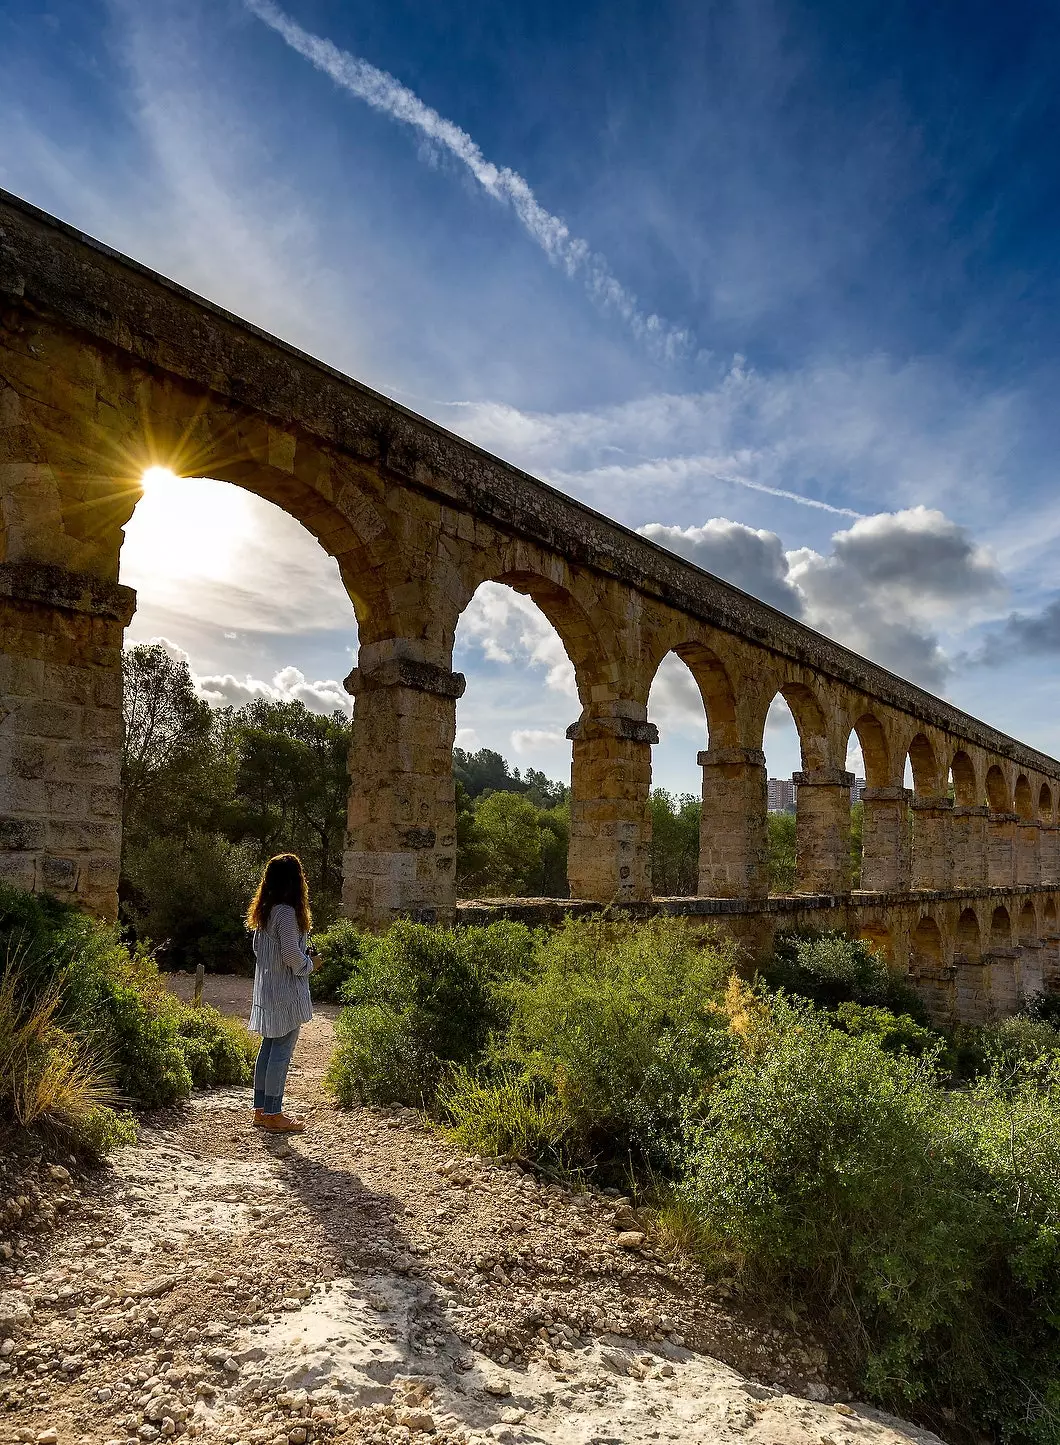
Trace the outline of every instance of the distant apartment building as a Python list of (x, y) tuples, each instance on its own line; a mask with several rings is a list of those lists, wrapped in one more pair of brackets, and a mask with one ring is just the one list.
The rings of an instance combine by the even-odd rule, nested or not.
[(861, 800), (863, 792), (866, 786), (866, 780), (862, 777), (856, 777), (851, 786), (851, 805)]
[(795, 785), (792, 779), (769, 778), (767, 784), (767, 806), (770, 812), (792, 812), (795, 808)]

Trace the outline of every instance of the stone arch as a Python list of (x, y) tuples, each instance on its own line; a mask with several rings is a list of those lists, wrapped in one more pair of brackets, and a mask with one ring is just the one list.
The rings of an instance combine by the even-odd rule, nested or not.
[(1012, 924), (1008, 910), (1002, 905), (998, 905), (992, 910), (990, 926), (990, 945), (992, 949), (1009, 948), (1012, 944)]
[(995, 763), (988, 768), (985, 783), (988, 804), (991, 810), (996, 813), (1008, 813), (1012, 811), (1012, 798), (1010, 789), (1004, 773), (1000, 766)]
[(740, 741), (735, 694), (727, 669), (714, 651), (701, 642), (690, 641), (675, 646), (671, 649), (688, 667), (698, 686), (706, 714), (710, 746), (715, 747), (737, 747)]
[(943, 962), (944, 952), (942, 935), (935, 918), (929, 914), (921, 917), (910, 937), (911, 952), (917, 960), (937, 966)]
[(1051, 897), (1047, 897), (1043, 909), (1043, 932), (1047, 934), (1056, 933), (1057, 927), (1057, 908), (1055, 900)]
[(961, 913), (957, 923), (955, 938), (955, 952), (965, 963), (979, 962), (982, 950), (982, 939), (979, 919), (974, 909), (966, 908)]
[(865, 768), (865, 781), (868, 788), (885, 788), (892, 783), (890, 750), (885, 729), (877, 717), (871, 711), (864, 711), (853, 722), (847, 736), (848, 747), (850, 731), (856, 736), (860, 745)]
[(937, 795), (941, 790), (940, 772), (936, 751), (926, 734), (919, 732), (912, 738), (907, 751), (912, 772), (915, 794), (923, 796)]
[(1050, 826), (1053, 820), (1053, 795), (1048, 783), (1043, 781), (1039, 788), (1037, 804), (1037, 815), (1039, 820), (1043, 825)]
[(961, 807), (975, 807), (978, 802), (978, 788), (975, 767), (970, 755), (964, 749), (958, 749), (953, 756), (950, 767), (950, 774), (953, 787), (955, 804)]
[(892, 931), (881, 921), (866, 921), (859, 926), (858, 937), (870, 946), (873, 952), (883, 959), (889, 967), (893, 965), (894, 951), (894, 941)]
[(1017, 936), (1020, 944), (1037, 943), (1038, 939), (1038, 925), (1034, 906), (1030, 899), (1026, 899), (1020, 911), (1017, 926)]
[(1020, 774), (1016, 779), (1014, 798), (1015, 810), (1023, 821), (1031, 821), (1034, 817), (1034, 805), (1030, 786), (1026, 775)]

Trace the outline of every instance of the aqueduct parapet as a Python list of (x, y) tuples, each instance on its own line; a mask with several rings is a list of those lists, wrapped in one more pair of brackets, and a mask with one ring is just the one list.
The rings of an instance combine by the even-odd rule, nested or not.
[[(453, 641), (460, 614), (483, 580), (502, 581), (533, 598), (556, 628), (575, 670), (581, 713), (572, 723), (572, 833), (569, 868), (573, 905), (537, 904), (538, 913), (606, 904), (713, 916), (761, 949), (777, 925), (839, 925), (874, 939), (921, 987), (938, 1012), (967, 1018), (1010, 1005), (1027, 988), (1059, 985), (1060, 763), (986, 725), (440, 428), (1, 191), (0, 195), (0, 876), (114, 915), (120, 852), (121, 644), (136, 598), (118, 582), (121, 542), (150, 464), (233, 482), (275, 502), (303, 523), (338, 562), (360, 638), (357, 665), (347, 682), (355, 702), (344, 907), (372, 927), (401, 915), (443, 919), (455, 916), (455, 809), (451, 757), (462, 677), (452, 670)], [(690, 666), (706, 711), (699, 899), (650, 901), (650, 790), (653, 726), (647, 719), (648, 692), (661, 660), (672, 651)], [(796, 895), (767, 897), (765, 716), (778, 693), (788, 702), (799, 731)], [(862, 878), (850, 876), (848, 740), (856, 734), (866, 763)]]

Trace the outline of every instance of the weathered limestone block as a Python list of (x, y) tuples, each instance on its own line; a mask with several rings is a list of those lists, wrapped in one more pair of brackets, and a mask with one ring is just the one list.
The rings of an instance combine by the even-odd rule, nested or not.
[(989, 961), (960, 963), (956, 970), (955, 995), (955, 1021), (959, 1023), (982, 1023), (990, 1017), (992, 1010), (992, 996), (991, 967)]
[(1019, 822), (1018, 814), (991, 811), (988, 821), (988, 882), (990, 887), (1011, 887), (1015, 880), (1016, 842), (1016, 829)]
[(953, 886), (961, 888), (981, 888), (986, 886), (988, 873), (987, 854), (988, 821), (990, 814), (989, 807), (984, 806), (954, 806), (952, 813), (951, 830), (953, 869)]
[(1044, 939), (1044, 945), (1042, 959), (1042, 982), (1045, 992), (1060, 992), (1060, 934), (1052, 933), (1047, 933)]
[(796, 809), (796, 893), (842, 894), (849, 892), (851, 884), (850, 843), (850, 792), (854, 775), (839, 769), (794, 772), (793, 779), (797, 786)]
[(1041, 826), (1037, 821), (1021, 819), (1016, 826), (1016, 882), (1020, 885), (1036, 885), (1041, 882)]
[(767, 822), (767, 779), (764, 753), (760, 749), (714, 748), (698, 753), (698, 761), (703, 770), (702, 809), (700, 833), (699, 894), (708, 897), (764, 897), (768, 895), (769, 853)]
[(1019, 974), (1020, 954), (1019, 947), (993, 948), (983, 955), (983, 962), (989, 968), (990, 982), (990, 1008), (992, 1013), (1003, 1016), (1015, 1012), (1020, 1004)]
[(573, 746), (571, 785), (571, 831), (568, 858), (568, 878), (572, 897), (606, 902), (637, 900), (651, 898), (650, 817), (651, 746), (659, 740), (655, 725), (625, 715), (586, 709), (577, 723), (566, 729)]
[(888, 892), (907, 889), (910, 885), (911, 867), (910, 847), (909, 806), (911, 791), (903, 787), (863, 788), (863, 850), (860, 888), (864, 891)]
[(1018, 981), (1018, 990), (1021, 1001), (1028, 1000), (1044, 991), (1045, 959), (1045, 945), (1040, 941), (1022, 940), (1019, 946)]
[(1043, 824), (1041, 825), (1040, 842), (1041, 870), (1041, 883), (1046, 884), (1054, 884), (1060, 881), (1060, 829), (1050, 824)]
[(371, 670), (355, 669), (344, 685), (356, 699), (350, 756), (351, 786), (344, 867), (343, 910), (370, 928), (382, 928), (400, 916), (426, 921), (451, 921), (455, 907), (456, 817), (452, 762), (456, 699), (464, 693), (464, 676), (430, 663), (394, 656), (379, 660)]
[(950, 827), (953, 803), (948, 796), (914, 797), (910, 805), (913, 814), (912, 863), (912, 884), (913, 888), (934, 890), (948, 888), (952, 885), (953, 868), (950, 844)]
[(121, 838), (121, 733), (120, 640), (136, 599), (130, 589), (42, 564), (0, 563), (0, 876), (24, 888), (48, 892), (110, 918), (116, 917)]

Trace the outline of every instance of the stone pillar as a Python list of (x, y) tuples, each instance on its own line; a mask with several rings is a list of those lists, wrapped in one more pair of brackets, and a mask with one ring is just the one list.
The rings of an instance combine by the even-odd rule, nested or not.
[(865, 788), (862, 793), (863, 812), (863, 843), (861, 881), (861, 891), (886, 892), (907, 890), (910, 885), (910, 836), (908, 809), (911, 792), (903, 787)]
[(1041, 826), (1037, 821), (1021, 819), (1016, 826), (1016, 884), (1023, 885), (1037, 886), (1041, 881)]
[(988, 874), (987, 859), (987, 841), (989, 808), (984, 805), (971, 807), (955, 806), (952, 813), (951, 833), (953, 866), (953, 886), (958, 888), (981, 889), (986, 886)]
[(1042, 882), (1048, 884), (1060, 883), (1060, 828), (1043, 824), (1041, 828), (1041, 856)]
[(28, 890), (50, 893), (111, 920), (116, 917), (121, 848), (122, 804), (121, 769), (123, 732), (121, 654), (122, 634), (134, 611), (135, 592), (118, 584), (49, 564), (0, 563), (0, 878)]
[(1044, 945), (1042, 961), (1042, 981), (1044, 991), (1048, 993), (1060, 992), (1060, 935), (1053, 933), (1046, 933), (1044, 940)]
[(1015, 877), (1015, 836), (1019, 818), (1016, 813), (991, 812), (988, 819), (988, 885), (992, 887), (1012, 887)]
[(587, 709), (565, 734), (573, 743), (571, 795), (571, 831), (568, 858), (570, 897), (601, 902), (646, 900), (651, 898), (650, 821), (651, 746), (659, 741), (656, 725), (624, 716)]
[(989, 1018), (992, 1010), (991, 991), (991, 971), (989, 960), (980, 959), (976, 961), (959, 961), (957, 966), (955, 995), (956, 1007), (956, 1022), (965, 1024), (982, 1023)]
[(912, 885), (914, 889), (941, 890), (951, 887), (953, 873), (950, 832), (953, 803), (948, 796), (914, 796), (911, 805), (913, 817), (912, 864)]
[(1006, 1016), (1016, 1012), (1019, 1004), (1019, 993), (1018, 978), (1020, 950), (1014, 947), (1000, 947), (983, 954), (983, 963), (989, 970), (990, 1012), (998, 1016)]
[(351, 786), (344, 868), (343, 911), (368, 928), (381, 929), (400, 916), (427, 922), (452, 920), (455, 906), (456, 823), (452, 755), (455, 732), (455, 702), (464, 692), (465, 678), (441, 666), (396, 655), (397, 645), (373, 646), (373, 666), (354, 669), (344, 686), (356, 698), (350, 755)]
[(1044, 991), (1045, 946), (1042, 942), (1026, 940), (1019, 944), (1018, 994), (1021, 1004)]
[(698, 892), (701, 897), (766, 898), (769, 884), (769, 851), (767, 821), (767, 779), (764, 753), (759, 749), (715, 748), (700, 752), (697, 759), (703, 770), (702, 806)]
[(794, 773), (793, 780), (797, 786), (796, 813), (796, 893), (847, 894), (851, 887), (850, 843), (850, 822), (852, 774), (839, 769), (831, 768)]

